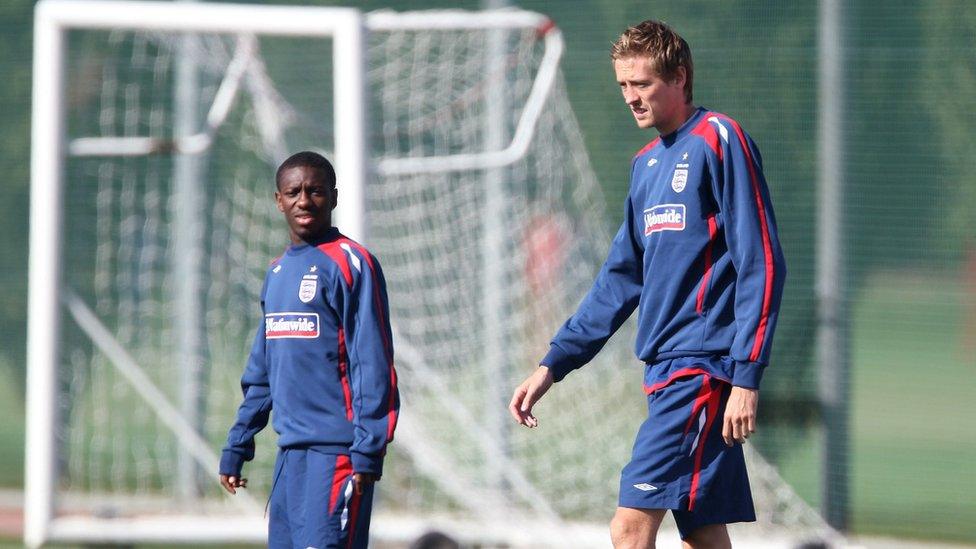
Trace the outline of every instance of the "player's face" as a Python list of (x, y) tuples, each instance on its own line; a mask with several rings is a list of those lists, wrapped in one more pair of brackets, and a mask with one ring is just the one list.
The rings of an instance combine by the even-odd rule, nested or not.
[(336, 205), (336, 190), (329, 184), (318, 170), (303, 166), (298, 166), (282, 172), (275, 197), (278, 209), (283, 212), (289, 226), (292, 243), (299, 243), (303, 241), (313, 240), (325, 234), (331, 227), (331, 213)]
[(684, 93), (685, 76), (684, 67), (679, 67), (679, 75), (671, 82), (665, 81), (652, 69), (650, 60), (645, 57), (630, 57), (621, 59), (615, 59), (613, 63), (617, 81), (620, 86), (625, 101), (629, 107), (639, 127), (644, 128), (655, 127), (662, 135), (673, 132), (685, 121), (688, 108), (686, 104)]

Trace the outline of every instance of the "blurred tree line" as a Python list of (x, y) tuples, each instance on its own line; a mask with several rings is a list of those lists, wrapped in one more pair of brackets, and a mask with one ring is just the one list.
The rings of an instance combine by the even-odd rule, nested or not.
[(33, 3), (29, 0), (10, 0), (0, 3), (0, 20), (2, 24), (0, 35), (0, 96), (4, 104), (0, 111), (0, 172), (5, 176), (0, 185), (0, 256), (5, 258), (6, 265), (0, 273), (0, 367), (9, 370), (2, 373), (22, 384), (23, 380), (26, 332), (28, 207), (30, 132), (30, 109)]

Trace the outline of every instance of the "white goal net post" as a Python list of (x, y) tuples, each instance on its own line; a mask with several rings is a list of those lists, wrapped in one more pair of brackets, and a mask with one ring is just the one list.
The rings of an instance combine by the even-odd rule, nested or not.
[[(240, 398), (238, 382), (258, 314), (257, 295), (266, 265), (287, 244), (270, 188), (275, 166), (294, 150), (318, 148), (335, 162), (339, 184), (338, 227), (376, 252), (387, 274), (403, 411), (376, 502), (374, 539), (404, 542), (435, 526), (469, 543), (515, 546), (604, 546), (617, 478), (644, 408), (627, 325), (590, 367), (574, 374), (541, 404), (545, 426), (531, 433), (513, 430), (505, 408), (510, 391), (545, 350), (548, 338), (576, 305), (602, 262), (611, 237), (600, 193), (558, 71), (563, 37), (545, 16), (527, 11), (366, 13), (353, 9), (190, 3), (43, 0), (36, 6), (33, 98), (25, 540), (30, 547), (52, 540), (91, 543), (260, 542), (265, 534), (262, 516), (275, 449), (273, 436), (262, 432), (255, 461), (248, 465), (251, 496), (226, 497), (214, 484), (216, 457)], [(763, 537), (819, 540), (834, 534), (754, 452), (751, 472)]]

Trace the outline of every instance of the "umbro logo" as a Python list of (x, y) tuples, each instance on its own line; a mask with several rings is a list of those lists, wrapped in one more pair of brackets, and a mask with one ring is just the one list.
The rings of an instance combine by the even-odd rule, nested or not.
[(273, 274), (274, 273), (278, 273), (281, 269), (282, 267), (280, 264), (276, 266), (272, 269)]
[(647, 483), (642, 483), (633, 485), (636, 488), (642, 491), (653, 491), (659, 489), (655, 486)]
[(652, 158), (647, 162), (647, 166), (650, 167), (652, 167), (658, 163), (658, 159), (656, 158)]

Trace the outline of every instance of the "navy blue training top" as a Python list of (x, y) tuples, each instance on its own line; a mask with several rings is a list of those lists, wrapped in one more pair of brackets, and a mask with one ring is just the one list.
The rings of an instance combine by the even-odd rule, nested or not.
[(323, 239), (311, 244), (292, 245), (268, 268), (261, 296), (263, 314), (241, 382), (244, 398), (221, 455), (220, 474), (239, 476), (244, 462), (254, 458), (254, 436), (266, 425), (273, 407), (273, 427), (279, 436), (278, 445), (283, 448), (311, 448), (325, 452), (350, 455), (354, 472), (381, 474), (385, 447), (393, 438), (399, 405), (386, 287), (380, 263), (364, 248), (332, 228)]
[[(768, 359), (786, 273), (786, 269), (758, 148), (737, 122), (722, 114), (699, 108), (676, 132), (652, 140), (633, 159), (631, 181), (622, 224), (611, 245), (610, 253), (588, 294), (552, 340), (550, 351), (540, 363), (550, 368), (556, 381), (590, 361), (631, 313), (638, 308), (638, 326), (635, 353), (646, 364), (679, 357), (730, 356), (726, 366), (710, 373), (741, 387), (757, 388)], [(702, 361), (705, 366), (724, 363), (720, 361)]]

